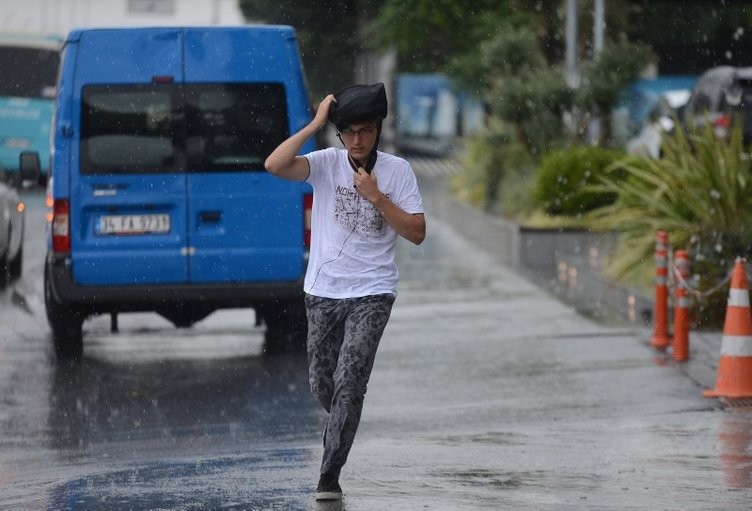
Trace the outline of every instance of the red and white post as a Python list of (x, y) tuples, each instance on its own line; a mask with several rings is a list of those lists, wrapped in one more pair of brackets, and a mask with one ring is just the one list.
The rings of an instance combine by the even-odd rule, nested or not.
[(664, 350), (669, 346), (671, 339), (668, 333), (668, 251), (669, 247), (668, 234), (665, 230), (658, 230), (656, 237), (655, 253), (654, 257), (656, 265), (656, 285), (653, 324), (654, 324), (654, 330), (651, 340), (651, 345), (660, 350)]
[(689, 318), (690, 294), (686, 282), (689, 276), (690, 265), (688, 252), (684, 250), (677, 250), (674, 255), (675, 288), (674, 291), (674, 320), (672, 350), (672, 360), (682, 362), (689, 360)]

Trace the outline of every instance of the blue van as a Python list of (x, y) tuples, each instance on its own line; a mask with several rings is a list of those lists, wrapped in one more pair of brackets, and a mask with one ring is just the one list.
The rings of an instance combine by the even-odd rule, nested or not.
[[(52, 169), (48, 189), (50, 218), (44, 292), (47, 314), (57, 355), (79, 357), (83, 350), (82, 324), (89, 315), (110, 313), (116, 329), (116, 313), (153, 310), (180, 327), (188, 327), (220, 308), (252, 307), (267, 325), (266, 348), (305, 344), (305, 321), (302, 285), (307, 260), (312, 192), (308, 184), (284, 181), (264, 172), (264, 159), (277, 145), (310, 121), (312, 112), (293, 28), (284, 26), (84, 29), (71, 32), (64, 44), (54, 123)], [(310, 143), (302, 151), (314, 150)]]

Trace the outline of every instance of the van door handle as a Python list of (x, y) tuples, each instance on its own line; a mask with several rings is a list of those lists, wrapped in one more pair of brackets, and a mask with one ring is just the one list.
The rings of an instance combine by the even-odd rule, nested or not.
[(213, 223), (219, 223), (221, 219), (221, 211), (203, 211), (205, 212), (200, 212), (199, 217), (202, 222)]

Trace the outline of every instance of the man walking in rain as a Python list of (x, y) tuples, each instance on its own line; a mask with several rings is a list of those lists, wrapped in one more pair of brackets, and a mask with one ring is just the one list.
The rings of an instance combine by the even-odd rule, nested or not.
[[(323, 99), (312, 122), (277, 147), (266, 160), (265, 167), (271, 173), (282, 178), (310, 183), (314, 190), (311, 249), (304, 286), (308, 325), (307, 346), (311, 392), (329, 414), (324, 434), (324, 452), (315, 500), (339, 500), (343, 497), (338, 478), (353, 443), (361, 415), (365, 393), (379, 343), (390, 315), (398, 284), (398, 272), (395, 261), (395, 246), (399, 235), (415, 244), (424, 242), (426, 228), (422, 200), (414, 173), (406, 160), (377, 150), (387, 106), (384, 85), (373, 85), (355, 85)], [(333, 123), (345, 149), (329, 148), (297, 156), (303, 144), (326, 126), (327, 122)]]

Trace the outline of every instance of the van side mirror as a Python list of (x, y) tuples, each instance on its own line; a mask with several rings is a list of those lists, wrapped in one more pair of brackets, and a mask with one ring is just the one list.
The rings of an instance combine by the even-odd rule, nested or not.
[(41, 173), (41, 168), (39, 154), (35, 151), (24, 151), (20, 153), (19, 160), (19, 171), (21, 182), (26, 181), (30, 181), (37, 182)]

